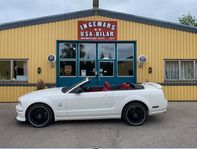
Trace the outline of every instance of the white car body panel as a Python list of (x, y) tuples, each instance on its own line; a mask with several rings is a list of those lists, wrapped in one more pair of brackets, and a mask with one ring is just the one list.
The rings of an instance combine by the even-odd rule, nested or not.
[(110, 114), (113, 109), (114, 104), (112, 98), (112, 92), (108, 92), (104, 91), (106, 92), (89, 92), (78, 94), (76, 94), (72, 93), (67, 95), (69, 100), (68, 99), (66, 104), (67, 106), (68, 115), (71, 116), (100, 116), (108, 114)]
[[(134, 101), (138, 101), (143, 103), (147, 106), (149, 115), (165, 112), (167, 111), (167, 101), (164, 96), (162, 88), (159, 84), (151, 83), (143, 83), (144, 89), (124, 90), (105, 91), (93, 92), (86, 92), (78, 94), (74, 93), (71, 93), (72, 90), (89, 81), (87, 78), (86, 80), (80, 83), (69, 90), (65, 93), (62, 92), (62, 88), (44, 89), (44, 90), (32, 92), (20, 97), (19, 99), (19, 103), (16, 107), (17, 115), (16, 119), (19, 121), (26, 121), (25, 113), (30, 105), (37, 103), (42, 103), (46, 104), (51, 107), (54, 113), (55, 121), (64, 120), (71, 120), (94, 119), (104, 119), (117, 118), (121, 118), (122, 111), (125, 105), (130, 102)], [(153, 108), (157, 106), (159, 108)]]

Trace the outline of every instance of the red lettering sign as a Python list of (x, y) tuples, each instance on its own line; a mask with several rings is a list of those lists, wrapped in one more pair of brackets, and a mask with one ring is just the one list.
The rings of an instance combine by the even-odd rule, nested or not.
[(81, 40), (117, 40), (117, 21), (78, 21), (78, 39)]

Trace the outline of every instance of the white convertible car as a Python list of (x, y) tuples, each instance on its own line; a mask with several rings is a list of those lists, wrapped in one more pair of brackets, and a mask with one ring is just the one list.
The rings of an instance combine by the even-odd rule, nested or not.
[(114, 86), (110, 86), (109, 82), (105, 82), (103, 87), (89, 87), (88, 84), (90, 80), (87, 77), (85, 80), (72, 87), (68, 89), (63, 87), (59, 88), (46, 89), (29, 93), (20, 97), (18, 105), (16, 107), (17, 115), (16, 119), (23, 122), (27, 121), (32, 125), (36, 127), (43, 127), (49, 124), (53, 121), (68, 120), (79, 120), (102, 119), (119, 119), (121, 118), (127, 122), (131, 125), (136, 126), (143, 124), (149, 114), (150, 115), (166, 112), (167, 110), (167, 101), (164, 96), (162, 88), (159, 84), (151, 83), (133, 84), (127, 83), (123, 83), (120, 85)]

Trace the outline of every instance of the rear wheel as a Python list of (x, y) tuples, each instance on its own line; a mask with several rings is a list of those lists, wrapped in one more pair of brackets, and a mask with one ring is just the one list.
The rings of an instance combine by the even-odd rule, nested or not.
[(27, 119), (30, 124), (35, 127), (44, 127), (51, 123), (53, 119), (53, 113), (51, 109), (51, 108), (44, 104), (35, 104), (31, 106), (28, 110), (27, 115)]
[(123, 110), (123, 115), (122, 115), (124, 120), (130, 124), (130, 125), (134, 126), (138, 126), (143, 124), (147, 117), (147, 112), (146, 108), (143, 104), (134, 102), (135, 103), (131, 103), (126, 106)]

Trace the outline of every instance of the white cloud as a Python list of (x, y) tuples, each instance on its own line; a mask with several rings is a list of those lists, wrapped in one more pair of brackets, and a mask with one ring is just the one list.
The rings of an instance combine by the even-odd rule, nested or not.
[[(176, 22), (180, 16), (189, 12), (193, 15), (197, 16), (197, 0), (169, 0), (171, 1), (165, 0), (100, 0), (100, 8), (105, 9), (122, 12), (136, 15), (169, 21)], [(92, 9), (92, 0), (35, 0), (0, 0), (0, 24), (6, 22), (7, 22), (32, 18), (51, 15), (77, 11), (79, 10)]]

